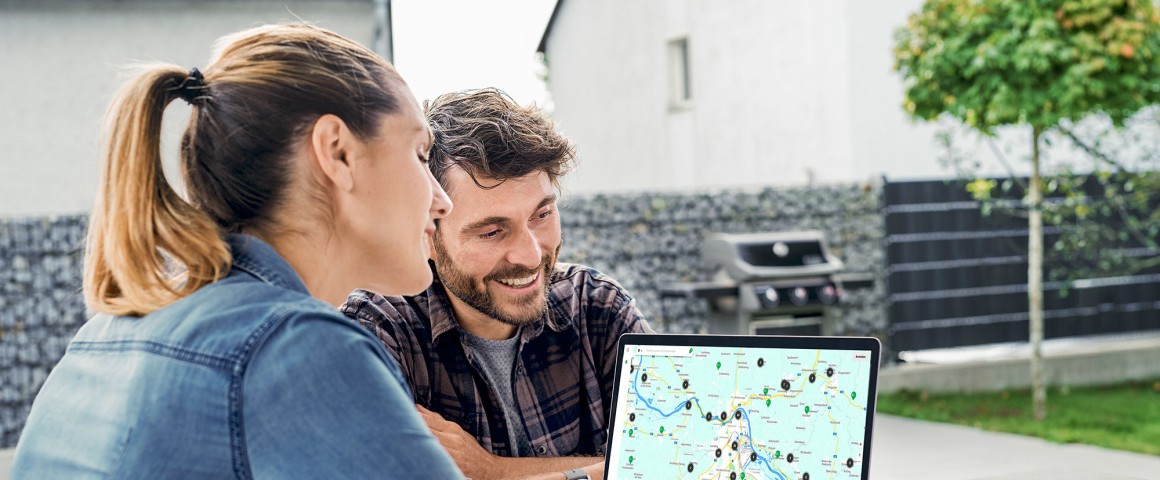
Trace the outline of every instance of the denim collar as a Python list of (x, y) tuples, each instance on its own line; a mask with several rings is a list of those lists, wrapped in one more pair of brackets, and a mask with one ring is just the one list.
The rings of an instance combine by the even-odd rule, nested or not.
[(293, 291), (310, 295), (307, 287), (294, 269), (273, 247), (256, 237), (243, 234), (230, 234), (225, 238), (231, 249), (233, 260), (233, 268), (243, 271), (266, 283)]

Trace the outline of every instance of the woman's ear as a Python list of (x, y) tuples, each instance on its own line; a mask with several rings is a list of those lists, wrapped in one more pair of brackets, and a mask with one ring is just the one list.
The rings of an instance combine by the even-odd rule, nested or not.
[(353, 166), (350, 160), (357, 140), (343, 121), (335, 115), (328, 114), (320, 117), (314, 124), (311, 130), (309, 146), (312, 160), (316, 162), (321, 172), (338, 190), (348, 192), (352, 190), (354, 185), (354, 175)]

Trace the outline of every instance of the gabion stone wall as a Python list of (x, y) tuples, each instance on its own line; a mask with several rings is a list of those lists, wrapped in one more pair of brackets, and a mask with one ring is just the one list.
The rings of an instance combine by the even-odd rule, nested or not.
[[(847, 291), (837, 312), (839, 334), (885, 337), (883, 225), (879, 210), (880, 185), (835, 185), (784, 189), (767, 189), (753, 192), (647, 193), (612, 195), (566, 196), (561, 208), (565, 242), (560, 260), (593, 266), (615, 278), (633, 294), (653, 327), (666, 332), (699, 332), (705, 328), (707, 306), (701, 301), (669, 299), (663, 310), (669, 318), (661, 318), (660, 288), (673, 283), (710, 280), (700, 263), (700, 241), (709, 232), (738, 233), (816, 229), (825, 232), (833, 252), (845, 262), (848, 272), (872, 274), (874, 289)], [(87, 316), (81, 293), (82, 257), (87, 215), (0, 221), (0, 448), (14, 447), (35, 394)]]
[(617, 279), (637, 300), (639, 307), (657, 331), (693, 333), (706, 331), (708, 308), (705, 301), (667, 298), (662, 312), (660, 289), (674, 283), (711, 280), (712, 273), (701, 267), (700, 242), (708, 233), (750, 233), (776, 231), (819, 230), (824, 232), (833, 253), (844, 261), (848, 273), (869, 274), (874, 281), (872, 289), (848, 290), (834, 313), (839, 334), (875, 336), (885, 341), (887, 324), (884, 297), (885, 258), (882, 244), (884, 228), (879, 209), (881, 190), (880, 184), (852, 184), (759, 190), (751, 192), (729, 191), (690, 193), (649, 193), (579, 196), (566, 196), (560, 207), (565, 241), (560, 260), (589, 265)]
[(47, 218), (0, 220), (0, 448), (9, 448), (15, 445), (34, 397), (50, 371), (63, 354), (67, 345), (86, 318), (81, 289), (83, 239), (85, 234), (87, 216), (79, 215)]

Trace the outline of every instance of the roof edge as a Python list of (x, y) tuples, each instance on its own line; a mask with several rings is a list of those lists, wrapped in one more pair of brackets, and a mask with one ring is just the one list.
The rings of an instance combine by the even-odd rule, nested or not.
[(536, 51), (538, 53), (546, 53), (547, 42), (564, 0), (557, 0), (554, 7), (541, 38)]

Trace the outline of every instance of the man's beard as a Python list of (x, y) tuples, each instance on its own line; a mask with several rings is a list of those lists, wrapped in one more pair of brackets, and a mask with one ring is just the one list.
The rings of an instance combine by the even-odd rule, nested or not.
[[(550, 279), (562, 244), (557, 246), (554, 252), (544, 253), (540, 265), (533, 269), (517, 266), (512, 266), (488, 274), (480, 282), (459, 270), (443, 247), (441, 239), (437, 232), (434, 239), (434, 260), (439, 280), (448, 291), (468, 305), (486, 315), (503, 323), (517, 327), (533, 323), (543, 317), (547, 310), (547, 293)], [(505, 312), (488, 287), (492, 280), (527, 277), (540, 271), (541, 290), (509, 304), (515, 307)]]

